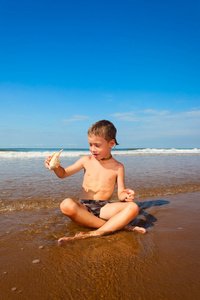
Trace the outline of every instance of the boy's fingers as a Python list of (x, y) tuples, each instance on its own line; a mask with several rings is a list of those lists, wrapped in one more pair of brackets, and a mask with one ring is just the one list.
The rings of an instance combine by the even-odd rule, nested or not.
[(129, 189), (125, 189), (124, 192), (128, 193), (126, 194), (130, 194), (134, 195), (136, 193), (134, 191)]
[(51, 156), (50, 156), (46, 158), (45, 163), (46, 168), (50, 169), (49, 168), (49, 164), (51, 159)]

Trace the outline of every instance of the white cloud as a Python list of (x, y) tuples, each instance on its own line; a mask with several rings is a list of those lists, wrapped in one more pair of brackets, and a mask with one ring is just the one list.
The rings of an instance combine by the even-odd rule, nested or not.
[(147, 110), (139, 111), (135, 111), (116, 113), (112, 114), (111, 116), (121, 121), (134, 122), (140, 122), (140, 121), (144, 122), (148, 122), (152, 121), (152, 118), (161, 116), (165, 116), (169, 115), (169, 111), (161, 111), (150, 109), (145, 109)]
[(200, 117), (200, 111), (196, 110), (197, 111), (193, 110), (195, 111), (189, 111), (185, 113), (187, 115), (185, 116), (192, 117)]
[(140, 118), (136, 117), (134, 112), (126, 112), (122, 113), (115, 113), (111, 115), (113, 117), (119, 120), (123, 121), (132, 122), (136, 122), (140, 121)]
[(199, 141), (200, 133), (199, 129), (200, 127), (200, 110), (190, 110), (182, 112), (173, 113), (169, 111), (160, 111), (149, 109), (145, 110), (141, 111), (118, 113), (112, 114), (112, 118), (113, 117), (122, 122), (119, 126), (123, 127), (125, 131), (123, 132), (124, 138), (129, 139), (130, 142), (135, 143), (138, 141), (150, 141), (152, 144), (155, 140), (158, 142), (162, 140), (169, 144), (170, 142), (174, 144), (180, 145), (190, 145), (191, 140), (193, 139), (193, 145), (199, 145)]
[(169, 114), (169, 111), (164, 110), (166, 111), (160, 111), (151, 109), (147, 109), (143, 111), (142, 112), (146, 114), (159, 115), (161, 116)]
[(160, 111), (151, 109), (147, 109), (142, 111), (115, 113), (111, 115), (111, 116), (121, 121), (136, 122), (156, 122), (156, 124), (158, 120), (166, 121), (168, 120), (173, 121), (171, 120), (176, 119), (176, 121), (182, 120), (183, 121), (188, 121), (192, 119), (198, 121), (200, 121), (199, 116), (200, 118), (200, 110), (196, 110), (188, 111), (184, 112), (170, 113), (170, 111)]
[(79, 121), (83, 121), (89, 118), (88, 116), (80, 115), (73, 115), (73, 117), (69, 119), (63, 119), (62, 121), (63, 123), (67, 123)]

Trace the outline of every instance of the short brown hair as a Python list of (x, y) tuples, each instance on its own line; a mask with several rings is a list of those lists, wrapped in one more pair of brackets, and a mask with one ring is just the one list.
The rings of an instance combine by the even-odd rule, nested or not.
[(91, 126), (88, 131), (88, 135), (93, 135), (102, 137), (109, 142), (109, 141), (113, 139), (115, 140), (115, 144), (118, 145), (116, 138), (116, 135), (117, 131), (114, 125), (109, 121), (105, 120), (101, 120), (99, 121), (98, 121)]

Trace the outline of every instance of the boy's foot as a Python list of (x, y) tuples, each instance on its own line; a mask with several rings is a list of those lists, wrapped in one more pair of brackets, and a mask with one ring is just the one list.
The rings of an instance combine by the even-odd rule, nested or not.
[(124, 228), (125, 230), (134, 231), (141, 232), (139, 233), (145, 234), (146, 233), (146, 229), (142, 227), (136, 226), (125, 226)]
[(87, 238), (101, 236), (105, 234), (102, 232), (92, 231), (90, 232), (86, 232), (88, 233), (81, 232), (77, 233), (74, 237), (64, 237), (59, 239), (58, 241), (58, 245), (60, 245), (66, 242), (76, 240), (85, 239)]

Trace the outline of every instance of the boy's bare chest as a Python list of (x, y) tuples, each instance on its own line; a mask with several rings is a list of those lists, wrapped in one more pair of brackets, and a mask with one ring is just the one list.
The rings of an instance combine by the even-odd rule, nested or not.
[(103, 183), (107, 181), (115, 181), (117, 175), (116, 170), (113, 169), (108, 167), (104, 167), (99, 164), (100, 165), (95, 165), (91, 164), (86, 168), (84, 178), (87, 181), (94, 182), (94, 181)]

